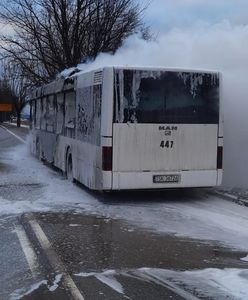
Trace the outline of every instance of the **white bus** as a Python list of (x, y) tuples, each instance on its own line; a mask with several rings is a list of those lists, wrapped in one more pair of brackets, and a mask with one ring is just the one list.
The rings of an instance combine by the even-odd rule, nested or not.
[(221, 74), (217, 72), (141, 67), (107, 67), (86, 72), (81, 71), (65, 78), (59, 79), (34, 91), (30, 101), (31, 105), (32, 125), (31, 133), (32, 139), (32, 152), (40, 158), (51, 163), (64, 172), (70, 180), (77, 180), (89, 188), (96, 190), (157, 189), (195, 187), (211, 187), (220, 185), (222, 181), (223, 126), (220, 111), (220, 90)]

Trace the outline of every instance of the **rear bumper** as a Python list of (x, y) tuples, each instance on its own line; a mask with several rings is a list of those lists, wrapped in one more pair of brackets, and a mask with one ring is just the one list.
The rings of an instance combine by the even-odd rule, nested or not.
[[(222, 170), (200, 170), (196, 171), (187, 171), (153, 172), (112, 172), (112, 190), (133, 189), (158, 189), (175, 188), (198, 187), (211, 187), (220, 185), (222, 180)], [(153, 175), (165, 175), (167, 174), (169, 175), (174, 174), (180, 174), (181, 178), (180, 182), (176, 183), (153, 183)]]

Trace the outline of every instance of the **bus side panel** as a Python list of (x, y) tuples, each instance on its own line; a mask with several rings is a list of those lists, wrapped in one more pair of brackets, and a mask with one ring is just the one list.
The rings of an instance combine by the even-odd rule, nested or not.
[(99, 172), (99, 166), (98, 168), (100, 154), (101, 150), (98, 146), (85, 142), (79, 141), (77, 141), (77, 158), (76, 156), (77, 164), (77, 168), (76, 179), (88, 187), (92, 189), (101, 189), (102, 183), (101, 172)]
[(31, 153), (37, 157), (37, 158), (42, 159), (50, 163), (54, 163), (54, 158), (56, 146), (56, 135), (52, 133), (43, 131), (38, 129), (32, 129), (31, 134)]
[(101, 119), (101, 136), (104, 137), (111, 137), (112, 139), (113, 131), (113, 95), (114, 91), (113, 86), (114, 77), (113, 68), (105, 68), (104, 70), (103, 83), (102, 98)]
[[(113, 68), (104, 68), (102, 96), (101, 119), (101, 147), (113, 147), (113, 107), (113, 98), (114, 90), (113, 86), (114, 80), (114, 75)], [(100, 159), (99, 163), (99, 172), (101, 172), (102, 184), (101, 189), (108, 190), (112, 189), (112, 171), (103, 171), (102, 168), (102, 149), (99, 155)]]
[(30, 137), (31, 135), (30, 144), (30, 150), (33, 155), (38, 157), (37, 151), (38, 151), (37, 147), (38, 148), (37, 142), (38, 132), (37, 130), (33, 128), (31, 131)]
[(41, 149), (41, 158), (45, 160), (50, 163), (53, 163), (54, 161), (54, 157), (56, 145), (56, 134), (48, 132), (42, 131), (40, 131), (39, 135), (40, 139)]
[[(70, 148), (72, 152), (72, 157), (74, 158), (75, 151), (73, 151), (75, 147), (72, 146), (73, 141), (72, 139), (61, 135), (60, 134), (57, 138), (56, 148), (55, 153), (54, 165), (60, 169), (65, 172), (66, 170), (66, 158), (67, 150)], [(76, 163), (73, 163), (73, 167), (75, 164)]]

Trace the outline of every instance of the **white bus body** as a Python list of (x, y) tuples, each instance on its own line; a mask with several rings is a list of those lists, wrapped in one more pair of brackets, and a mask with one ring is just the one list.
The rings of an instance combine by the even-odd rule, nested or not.
[(75, 179), (91, 189), (99, 190), (146, 189), (157, 189), (195, 187), (210, 187), (220, 185), (222, 180), (222, 166), (223, 126), (220, 111), (220, 90), (221, 75), (216, 72), (197, 71), (157, 68), (107, 67), (93, 71), (77, 73), (65, 79), (60, 79), (35, 91), (32, 96), (31, 102), (32, 122), (32, 152), (40, 158), (46, 160), (65, 172), (70, 179)]

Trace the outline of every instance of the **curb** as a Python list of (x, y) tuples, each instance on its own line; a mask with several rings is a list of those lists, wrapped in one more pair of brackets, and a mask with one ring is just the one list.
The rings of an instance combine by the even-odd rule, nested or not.
[(239, 205), (248, 207), (248, 199), (246, 199), (241, 196), (237, 196), (232, 194), (225, 191), (213, 191), (213, 194), (215, 194), (224, 198), (235, 203), (239, 204)]

